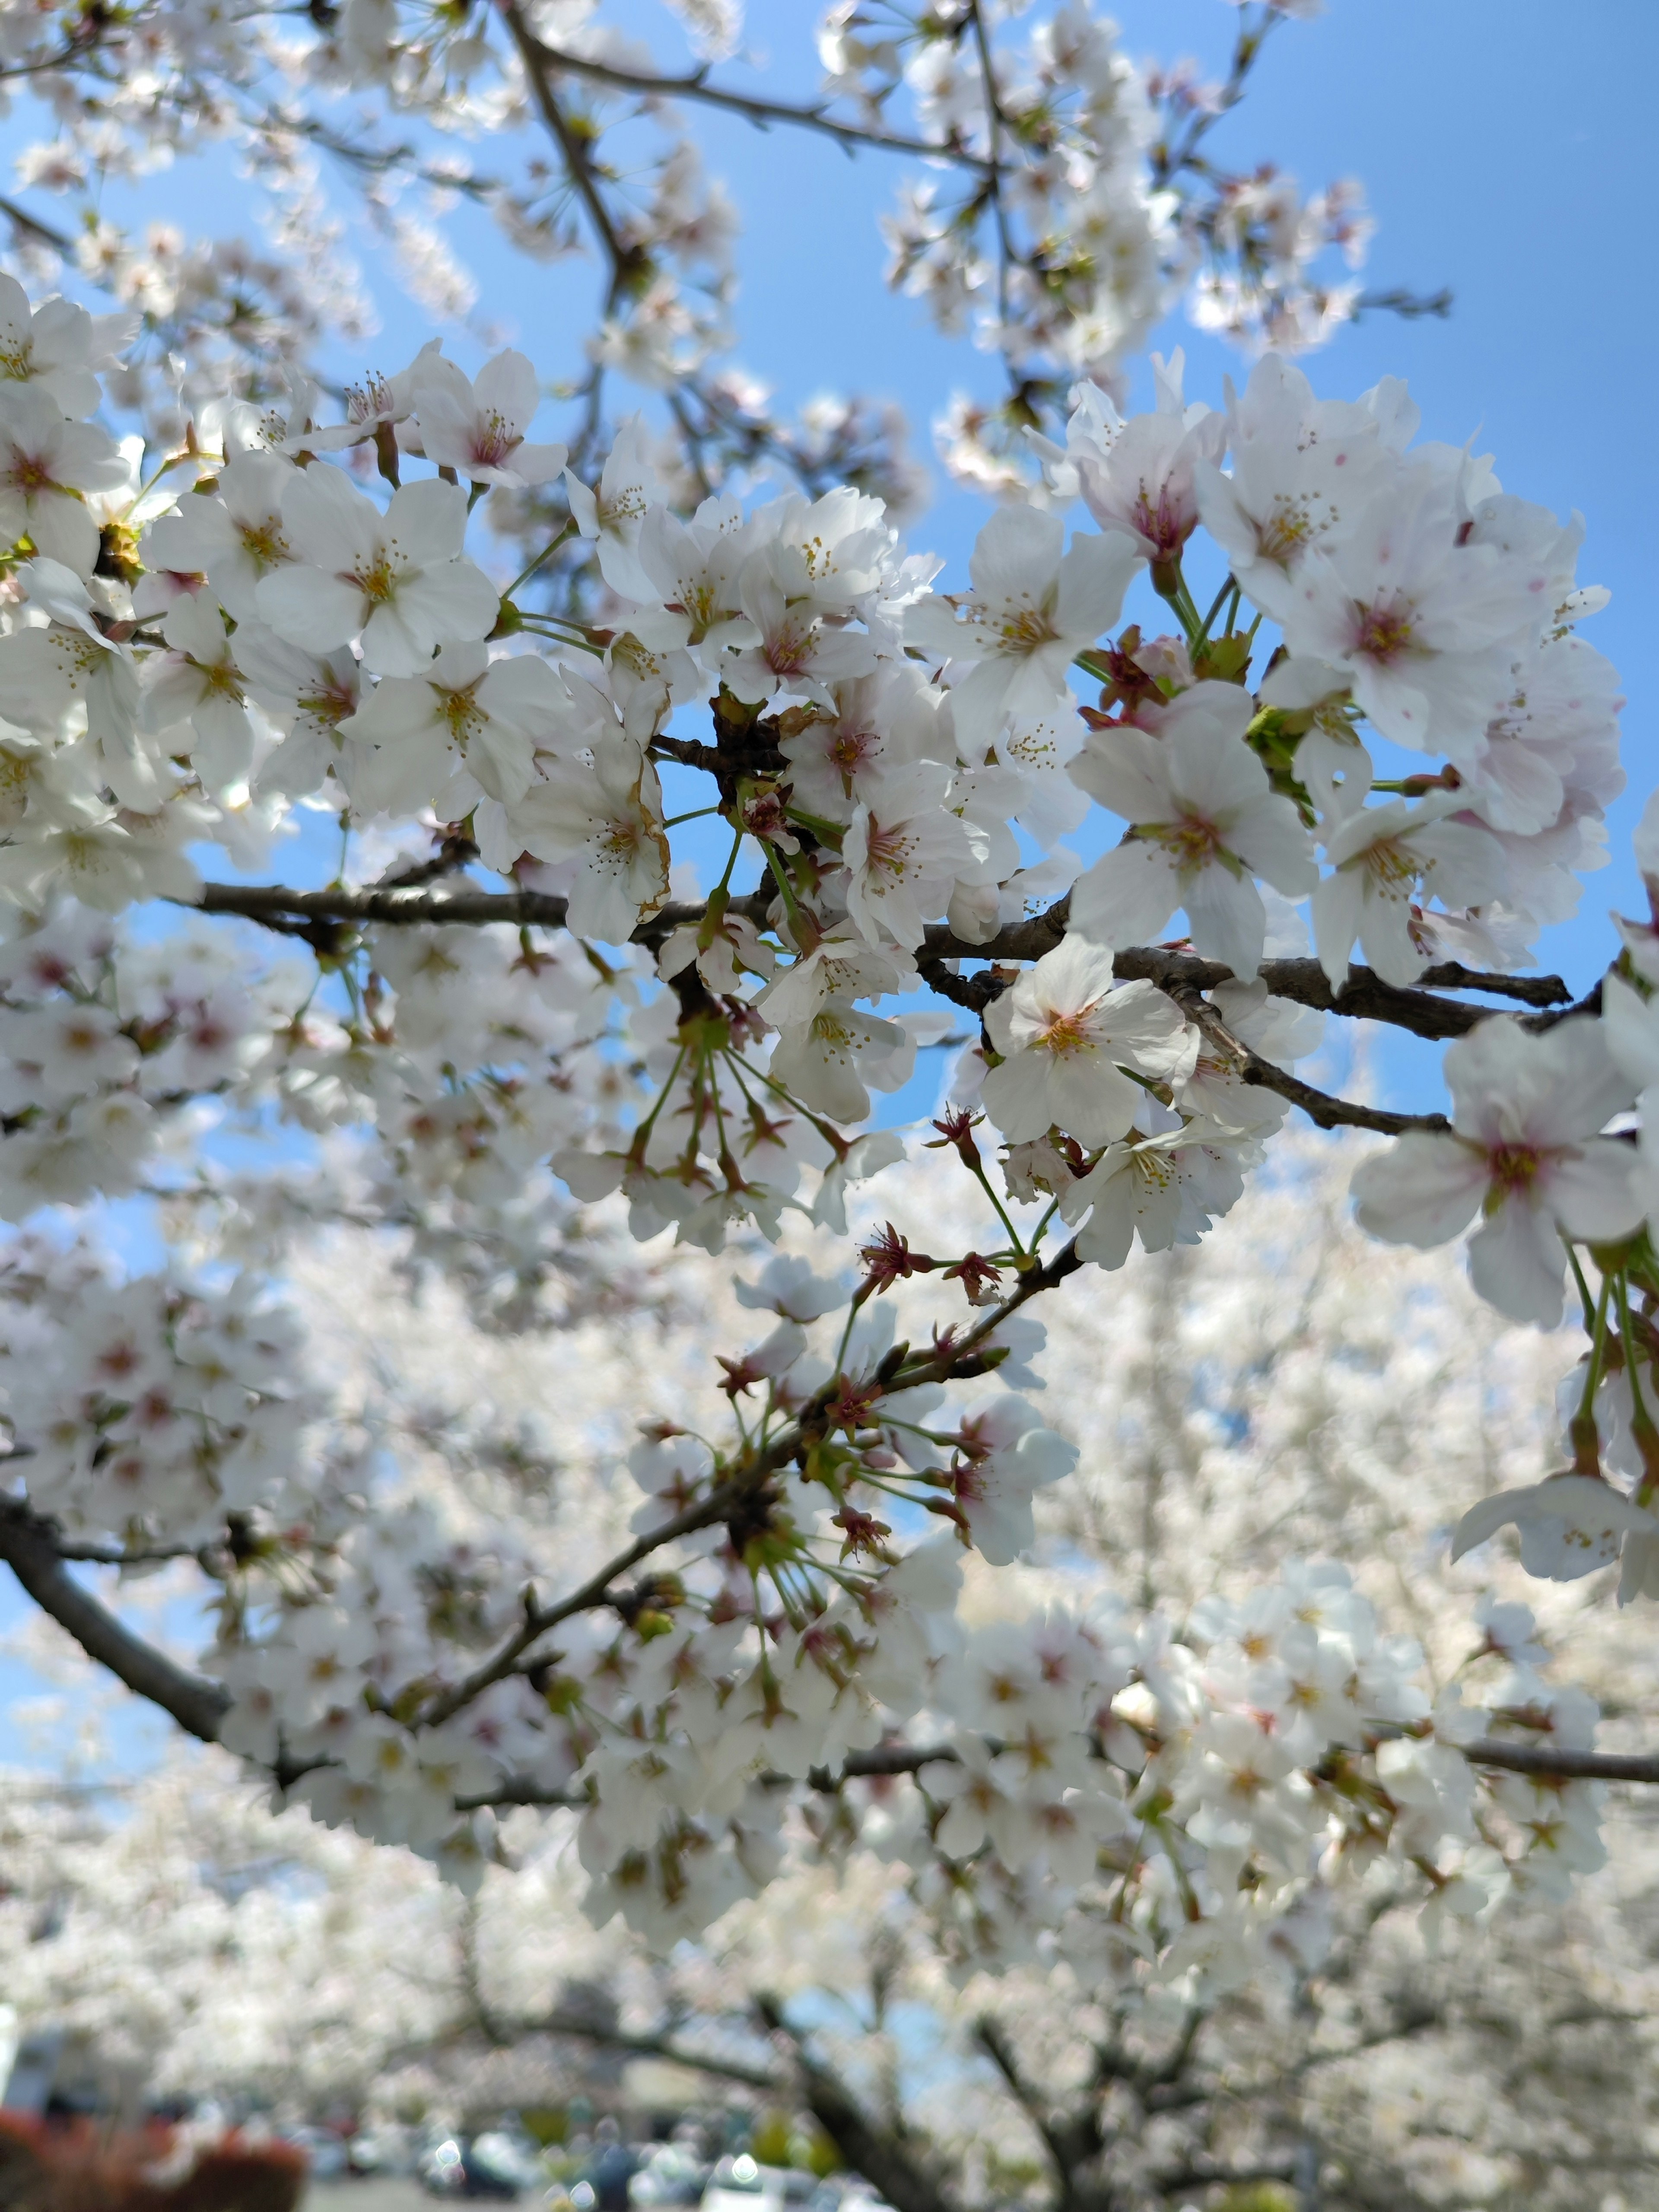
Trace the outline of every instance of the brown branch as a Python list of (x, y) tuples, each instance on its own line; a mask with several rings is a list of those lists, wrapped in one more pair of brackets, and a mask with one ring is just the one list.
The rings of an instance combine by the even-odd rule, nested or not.
[(1067, 2112), (1057, 2109), (1048, 2097), (1026, 2080), (1012, 2046), (994, 2019), (987, 2014), (975, 2021), (973, 2039), (990, 2059), (1045, 2147), (1055, 2170), (1062, 2207), (1076, 2203), (1078, 2172), (1099, 2155), (1104, 2140), (1098, 2104), (1085, 2104), (1080, 2111)]
[(527, 2027), (524, 2033), (568, 2035), (641, 2056), (656, 2057), (773, 2094), (783, 2092), (789, 2084), (777, 2073), (684, 2048), (662, 2035), (639, 2034), (593, 2024), (578, 2017), (555, 2013)]
[(772, 100), (712, 84), (702, 71), (671, 77), (624, 69), (608, 63), (552, 48), (535, 40), (535, 52), (545, 70), (577, 76), (614, 90), (635, 92), (651, 99), (684, 98), (738, 114), (763, 130), (776, 123), (830, 136), (850, 149), (864, 147), (913, 155), (975, 170), (988, 176), (998, 174), (998, 165), (951, 142), (929, 142), (897, 133), (874, 131), (833, 117), (825, 104), (798, 104)]
[(0, 214), (12, 225), (14, 231), (67, 258), (74, 254), (75, 242), (68, 234), (37, 218), (9, 198), (0, 195)]
[[(451, 1717), (495, 1682), (538, 1662), (525, 1656), (541, 1638), (568, 1617), (609, 1604), (614, 1583), (650, 1554), (680, 1537), (726, 1520), (823, 1435), (825, 1411), (840, 1387), (838, 1375), (823, 1386), (799, 1416), (765, 1445), (750, 1452), (729, 1477), (666, 1523), (643, 1534), (566, 1598), (539, 1607), (526, 1590), (522, 1625), (490, 1657), (450, 1689), (440, 1694), (420, 1716), (420, 1725), (434, 1726)], [(1054, 1285), (1082, 1266), (1073, 1241), (1044, 1266), (1029, 1268), (1012, 1293), (988, 1312), (960, 1339), (945, 1341), (935, 1352), (902, 1365), (882, 1387), (890, 1395), (927, 1383), (963, 1378), (985, 1371), (980, 1348), (1007, 1317), (1033, 1297)]]
[(1482, 1738), (1459, 1747), (1471, 1765), (1492, 1767), (1541, 1778), (1597, 1780), (1651, 1784), (1659, 1784), (1659, 1754), (1630, 1754), (1603, 1753), (1554, 1746), (1519, 1744), (1497, 1739)]
[[(191, 904), (204, 912), (240, 916), (278, 929), (296, 921), (403, 926), (493, 925), (565, 927), (568, 902), (562, 896), (525, 890), (498, 892), (442, 885), (301, 890), (281, 885), (240, 885), (206, 884)], [(1559, 976), (1521, 977), (1468, 970), (1455, 963), (1429, 969), (1416, 988), (1393, 987), (1364, 966), (1352, 968), (1340, 993), (1334, 991), (1316, 960), (1302, 958), (1264, 961), (1259, 976), (1273, 996), (1345, 1018), (1378, 1021), (1438, 1042), (1462, 1036), (1499, 1010), (1437, 995), (1440, 989), (1480, 990), (1545, 1009), (1571, 999), (1567, 987)], [(989, 963), (1036, 961), (1060, 944), (1065, 935), (1069, 901), (1063, 898), (1049, 908), (978, 944), (959, 939), (943, 924), (929, 927), (917, 956), (921, 975), (940, 994), (978, 1012), (1008, 986), (988, 969), (957, 977), (941, 964), (951, 959)], [(1120, 980), (1149, 979), (1170, 993), (1206, 992), (1236, 977), (1227, 966), (1173, 946), (1127, 948), (1114, 955), (1114, 972)], [(629, 941), (654, 947), (680, 924), (702, 920), (707, 907), (696, 902), (671, 903), (640, 924)], [(772, 902), (769, 890), (732, 901), (730, 908), (762, 924)], [(1573, 1012), (1594, 1011), (1594, 997), (1533, 1017), (1534, 1026), (1548, 1027)]]
[(1412, 1129), (1445, 1133), (1452, 1126), (1443, 1113), (1409, 1114), (1370, 1107), (1328, 1094), (1264, 1058), (1227, 1026), (1213, 1006), (1199, 993), (1183, 988), (1175, 995), (1212, 1045), (1247, 1085), (1268, 1089), (1301, 1109), (1322, 1130), (1347, 1126), (1396, 1136)]
[(611, 268), (606, 305), (607, 312), (649, 271), (649, 257), (640, 245), (623, 240), (599, 188), (596, 167), (589, 146), (561, 107), (547, 77), (548, 55), (526, 23), (517, 0), (497, 0), (499, 13), (517, 52), (541, 119), (557, 146), (572, 186), (580, 198)]
[[(565, 928), (568, 902), (563, 896), (525, 890), (499, 893), (441, 884), (383, 885), (303, 891), (283, 886), (208, 884), (195, 900), (172, 902), (207, 913), (240, 917), (289, 935), (297, 927), (321, 924), (392, 927), (498, 926)], [(700, 921), (707, 910), (704, 902), (668, 903), (640, 924), (629, 941), (654, 949), (681, 924)], [(771, 901), (770, 891), (732, 898), (727, 909), (762, 922)]]
[(745, 1493), (745, 1486), (726, 1482), (655, 1529), (642, 1535), (567, 1597), (546, 1606), (538, 1606), (527, 1592), (522, 1625), (490, 1658), (448, 1690), (437, 1696), (418, 1717), (418, 1725), (434, 1727), (448, 1719), (496, 1681), (520, 1669), (518, 1662), (532, 1644), (567, 1619), (605, 1605), (613, 1583), (653, 1552), (682, 1535), (702, 1529), (727, 1516)]
[(757, 2011), (770, 2032), (788, 2039), (800, 2077), (802, 2099), (851, 2168), (871, 2183), (897, 2212), (946, 2212), (945, 2198), (934, 2178), (896, 2134), (870, 2119), (840, 2078), (805, 2050), (803, 2038), (788, 2024), (778, 1999), (762, 1992), (754, 1999)]
[(191, 1672), (136, 1635), (70, 1574), (51, 1533), (27, 1509), (9, 1501), (0, 1510), (0, 1553), (28, 1596), (93, 1658), (134, 1692), (167, 1712), (186, 1732), (206, 1742), (215, 1742), (231, 1699), (222, 1686)]

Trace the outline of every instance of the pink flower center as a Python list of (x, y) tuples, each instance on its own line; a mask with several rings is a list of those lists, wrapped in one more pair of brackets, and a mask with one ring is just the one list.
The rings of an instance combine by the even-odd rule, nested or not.
[(473, 442), (472, 458), (475, 464), (483, 466), (501, 466), (521, 442), (514, 428), (497, 413), (492, 413), (486, 419)]
[(1214, 862), (1224, 850), (1221, 832), (1214, 823), (1197, 816), (1186, 816), (1174, 822), (1143, 826), (1141, 834), (1170, 854), (1178, 870), (1184, 874), (1194, 873)]
[(1500, 1143), (1489, 1150), (1488, 1161), (1492, 1197), (1500, 1200), (1516, 1195), (1525, 1196), (1530, 1190), (1544, 1164), (1544, 1155), (1534, 1145)]
[(1361, 611), (1353, 647), (1354, 652), (1384, 665), (1413, 649), (1415, 610), (1407, 604), (1377, 605)]

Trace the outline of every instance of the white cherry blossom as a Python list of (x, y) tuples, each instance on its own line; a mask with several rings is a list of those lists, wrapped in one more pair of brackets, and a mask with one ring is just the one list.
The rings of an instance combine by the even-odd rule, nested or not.
[(911, 611), (909, 641), (937, 658), (963, 664), (969, 672), (951, 694), (957, 731), (964, 744), (981, 750), (996, 742), (1007, 717), (1038, 719), (1065, 696), (1070, 662), (1116, 621), (1127, 588), (1143, 560), (1139, 546), (1120, 532), (1075, 537), (1068, 550), (1060, 520), (1025, 507), (1001, 508), (981, 531), (970, 566), (974, 592), (958, 602), (961, 619), (938, 599), (924, 599)]
[(1081, 876), (1072, 894), (1073, 921), (1085, 934), (1115, 949), (1155, 940), (1178, 905), (1187, 909), (1194, 947), (1249, 981), (1259, 968), (1266, 932), (1266, 912), (1252, 877), (1261, 875), (1287, 896), (1306, 894), (1317, 881), (1309, 838), (1289, 800), (1272, 793), (1266, 772), (1243, 741), (1254, 711), (1249, 696), (1232, 684), (1196, 684), (1158, 716), (1156, 731), (1124, 726), (1094, 733), (1068, 768), (1073, 781), (1130, 823), (1127, 839)]
[(1026, 1141), (1057, 1125), (1091, 1148), (1126, 1133), (1146, 1093), (1144, 1087), (1120, 1071), (1125, 1064), (1148, 1078), (1176, 1081), (1190, 1074), (1197, 1057), (1198, 1036), (1176, 1005), (1147, 981), (1114, 985), (1110, 953), (1079, 937), (1071, 936), (1043, 957), (988, 1009), (987, 1025), (1004, 1060), (985, 1077), (981, 1095), (988, 1112), (1011, 1143)]
[(509, 349), (492, 358), (472, 380), (440, 354), (425, 356), (415, 371), (411, 392), (424, 457), (476, 482), (530, 489), (550, 482), (563, 471), (568, 453), (564, 445), (529, 443), (524, 435), (541, 401), (533, 365), (525, 355)]
[(1562, 1236), (1606, 1241), (1629, 1234), (1640, 1218), (1630, 1147), (1601, 1133), (1611, 1117), (1631, 1102), (1635, 1088), (1608, 1053), (1601, 1024), (1577, 1016), (1537, 1036), (1507, 1017), (1486, 1020), (1448, 1048), (1443, 1066), (1454, 1107), (1449, 1133), (1409, 1132), (1355, 1173), (1354, 1191), (1362, 1224), (1384, 1240), (1428, 1247), (1448, 1241), (1481, 1217), (1468, 1250), (1471, 1276), (1483, 1295), (1513, 1319), (1553, 1328), (1560, 1319), (1565, 1261)]
[(1317, 956), (1335, 988), (1346, 981), (1353, 945), (1358, 939), (1370, 966), (1389, 983), (1413, 983), (1429, 961), (1414, 933), (1415, 905), (1437, 895), (1449, 908), (1480, 905), (1503, 890), (1509, 875), (1502, 850), (1480, 824), (1447, 819), (1461, 806), (1455, 794), (1432, 793), (1413, 804), (1402, 799), (1361, 809), (1337, 821), (1327, 836), (1325, 851), (1333, 872), (1320, 878), (1313, 890), (1312, 912)]
[(0, 535), (9, 544), (27, 535), (37, 553), (86, 577), (91, 574), (99, 554), (99, 529), (82, 495), (115, 489), (124, 483), (126, 465), (108, 434), (90, 424), (66, 419), (56, 401), (41, 385), (0, 380)]
[(365, 665), (379, 675), (416, 675), (439, 645), (483, 639), (495, 622), (498, 597), (483, 574), (463, 553), (467, 496), (459, 487), (428, 479), (395, 491), (384, 515), (334, 467), (315, 463), (295, 475), (283, 495), (283, 528), (295, 558), (260, 580), (254, 597), (260, 617), (289, 642), (325, 653), (360, 637)]

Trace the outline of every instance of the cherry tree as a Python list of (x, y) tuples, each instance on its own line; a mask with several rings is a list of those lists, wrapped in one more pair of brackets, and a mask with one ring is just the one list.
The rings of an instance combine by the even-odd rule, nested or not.
[[(1598, 1749), (1591, 1694), (1540, 1670), (1449, 1685), (1354, 1548), (1312, 1565), (1253, 1545), (1257, 1588), (1168, 1616), (1152, 1590), (1079, 1592), (995, 1630), (963, 1623), (964, 1574), (1011, 1577), (1079, 1447), (1040, 1410), (1048, 1311), (1097, 1314), (1130, 1253), (1194, 1247), (1286, 1152), (1289, 1115), (1393, 1139), (1358, 1167), (1359, 1218), (1384, 1243), (1468, 1243), (1474, 1287), (1511, 1322), (1548, 1329), (1581, 1306), (1588, 1344), (1553, 1450), (1463, 1513), (1455, 1553), (1516, 1528), (1529, 1571), (1568, 1581), (1617, 1562), (1626, 1602), (1659, 1589), (1651, 1167), (1641, 1107), (1655, 1071), (1655, 924), (1631, 921), (1608, 980), (1578, 1000), (1531, 952), (1604, 856), (1603, 811), (1620, 789), (1615, 672), (1579, 635), (1606, 595), (1576, 579), (1582, 527), (1502, 489), (1491, 459), (1424, 441), (1403, 386), (1329, 398), (1288, 357), (1359, 301), (1313, 273), (1327, 243), (1357, 245), (1351, 194), (1311, 204), (1219, 173), (1206, 149), (1285, 8), (1247, 9), (1223, 86), (1139, 72), (1088, 12), (835, 10), (823, 98), (789, 107), (695, 69), (667, 78), (582, 6), (423, 15), (358, 0), (278, 20), (153, 12), (12, 25), (12, 65), (60, 131), (31, 173), (72, 193), (216, 130), (279, 190), (283, 234), (334, 255), (306, 167), (326, 152), (431, 281), (443, 258), (399, 204), (404, 188), (487, 204), (527, 247), (563, 252), (579, 220), (609, 274), (566, 421), (540, 422), (538, 371), (510, 347), (469, 375), (434, 337), (401, 369), (338, 386), (318, 349), (326, 287), (289, 269), (307, 311), (264, 316), (245, 253), (171, 289), (94, 213), (72, 280), (143, 306), (142, 324), (0, 279), (2, 502), (0, 1208), (20, 1229), (0, 1263), (0, 1374), (11, 1454), (0, 1550), (27, 1596), (122, 1684), (325, 1823), (421, 1853), (476, 1890), (518, 1811), (572, 1813), (586, 1910), (666, 1948), (768, 1890), (821, 1796), (927, 1864), (963, 1957), (994, 1969), (1103, 1912), (1168, 1987), (1236, 1988), (1294, 1936), (1312, 1881), (1358, 1884), (1380, 1856), (1446, 1918), (1486, 1912), (1595, 1852), (1599, 1780), (1659, 1778), (1654, 1751)], [(897, 274), (1008, 362), (1012, 398), (951, 433), (965, 473), (1000, 493), (957, 591), (897, 536), (894, 473), (850, 410), (797, 433), (739, 404), (716, 376), (722, 204), (672, 135), (654, 168), (597, 135), (656, 121), (668, 93), (933, 163), (894, 225)], [(434, 1492), (298, 1322), (283, 1284), (311, 1226), (354, 1221), (514, 1341), (558, 1309), (585, 1334), (629, 1320), (553, 1403), (567, 1497), (476, 1401), (471, 1479)], [(1451, 1114), (1388, 1112), (1303, 1076), (1328, 1017), (1444, 1042)], [(1154, 409), (1126, 418), (1122, 365), (1188, 277), (1200, 319), (1235, 329), (1260, 356), (1219, 407), (1186, 395), (1180, 356), (1158, 364)], [(176, 1254), (150, 1273), (114, 1265), (100, 1218), (132, 1199), (167, 1209)], [(938, 1115), (906, 1133), (872, 1112), (955, 1037)], [(641, 1302), (682, 1294), (671, 1237), (721, 1347), (640, 1330)], [(544, 134), (521, 183), (475, 171), (452, 139)], [(732, 12), (687, 11), (710, 54), (739, 35)], [(148, 1626), (131, 1601), (152, 1571), (178, 1595)], [(659, 398), (618, 422), (609, 395), (625, 375)], [(1264, 1672), (1252, 1645), (1264, 1620), (1296, 1647)]]
[[(1147, 1956), (1121, 1872), (1080, 1884), (1057, 1926), (1010, 1896), (964, 1923), (960, 1874), (908, 1839), (899, 1777), (818, 1784), (790, 1815), (787, 1866), (666, 1963), (613, 1919), (592, 1929), (573, 1880), (581, 1814), (514, 1813), (474, 1899), (418, 1864), (289, 1810), (274, 1822), (217, 1753), (212, 1767), (179, 1759), (110, 1798), (17, 1780), (9, 1791), (0, 1949), (13, 2002), (90, 2026), (118, 2049), (136, 2037), (161, 2088), (382, 2106), (476, 2097), (498, 2051), (666, 2057), (706, 2094), (809, 2109), (846, 2156), (915, 2212), (984, 2201), (1139, 2207), (1261, 2177), (1321, 2190), (1328, 2204), (1473, 2203), (1523, 2185), (1538, 2203), (1572, 2206), (1646, 2171), (1654, 1990), (1642, 1929), (1656, 1879), (1645, 1805), (1608, 1807), (1610, 1863), (1599, 1868), (1585, 1784), (1513, 1773), (1481, 1811), (1486, 1836), (1528, 1835), (1528, 1850), (1469, 1857), (1449, 1890), (1364, 1838), (1316, 1866), (1243, 1980), (1209, 1949), (1173, 1977)], [(1450, 1564), (1443, 1534), (1497, 1474), (1525, 1472), (1547, 1443), (1573, 1344), (1501, 1321), (1437, 1255), (1378, 1251), (1345, 1221), (1346, 1149), (1307, 1138), (1285, 1146), (1202, 1252), (1138, 1255), (1094, 1297), (1078, 1277), (1054, 1294), (1049, 1415), (1083, 1440), (1076, 1474), (1039, 1496), (1029, 1565), (970, 1572), (959, 1611), (965, 1658), (1000, 1654), (1005, 1712), (1020, 1648), (1050, 1649), (1057, 1616), (1138, 1591), (1215, 1682), (1243, 1666), (1287, 1734), (1346, 1683), (1328, 1665), (1331, 1612), (1389, 1609), (1421, 1636), (1429, 1681), (1539, 1717), (1556, 1649), (1595, 1691), (1644, 1704), (1649, 1684), (1615, 1628), (1559, 1585), (1531, 1591), (1519, 1561)], [(530, 1335), (471, 1320), (463, 1290), (436, 1273), (412, 1306), (376, 1230), (345, 1225), (297, 1247), (284, 1270), (296, 1318), (352, 1419), (379, 1428), (434, 1504), (518, 1492), (560, 1526), (580, 1516), (591, 1475), (557, 1441), (605, 1420), (636, 1331), (577, 1316)], [(724, 1334), (719, 1265), (693, 1251), (637, 1287), (663, 1357), (708, 1357)], [(1297, 1615), (1264, 1598), (1264, 1574), (1286, 1557), (1354, 1556), (1362, 1588), (1305, 1567)], [(951, 1206), (950, 1187), (923, 1166), (892, 1194)]]

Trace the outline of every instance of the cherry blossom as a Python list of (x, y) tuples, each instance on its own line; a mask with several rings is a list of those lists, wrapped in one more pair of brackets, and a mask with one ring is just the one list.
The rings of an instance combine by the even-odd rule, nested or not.
[(0, 380), (0, 532), (9, 543), (27, 534), (37, 553), (84, 576), (91, 574), (99, 552), (98, 529), (81, 495), (117, 487), (122, 483), (125, 466), (112, 440), (92, 425), (65, 418), (56, 400), (41, 384)]
[(1130, 823), (1126, 841), (1084, 874), (1073, 894), (1073, 915), (1080, 931), (1114, 949), (1155, 939), (1178, 905), (1187, 908), (1194, 945), (1248, 980), (1256, 975), (1266, 932), (1266, 912), (1252, 877), (1261, 875), (1288, 896), (1313, 890), (1316, 878), (1307, 836), (1288, 800), (1271, 793), (1266, 772), (1241, 742), (1252, 717), (1251, 701), (1235, 686), (1214, 683), (1195, 685), (1159, 717), (1156, 732), (1124, 727), (1094, 734), (1069, 767), (1072, 780)]
[(1011, 1143), (1024, 1142), (1057, 1124), (1091, 1147), (1124, 1134), (1146, 1092), (1119, 1068), (1124, 1062), (1146, 1077), (1178, 1079), (1190, 1073), (1196, 1060), (1198, 1037), (1177, 1006), (1149, 983), (1133, 982), (1114, 988), (1109, 954), (1083, 939), (1070, 937), (992, 1005), (987, 1022), (1004, 1060), (986, 1077), (981, 1092), (988, 1112)]
[(495, 620), (498, 598), (483, 574), (462, 552), (466, 516), (465, 495), (457, 487), (429, 480), (397, 490), (383, 516), (337, 469), (316, 465), (295, 476), (283, 495), (283, 527), (296, 558), (260, 580), (254, 596), (258, 614), (284, 640), (313, 651), (328, 652), (361, 636), (365, 664), (380, 675), (413, 677), (438, 645), (484, 637)]
[(1026, 508), (1006, 507), (992, 518), (980, 534), (970, 566), (974, 592), (957, 603), (960, 617), (937, 599), (924, 599), (910, 617), (909, 640), (939, 658), (966, 665), (969, 672), (951, 694), (958, 738), (981, 751), (997, 741), (1006, 717), (1040, 718), (1065, 695), (1067, 669), (1074, 655), (1115, 623), (1125, 592), (1143, 557), (1134, 542), (1118, 532), (1074, 538), (1068, 551), (1059, 519)]
[(423, 356), (414, 376), (412, 396), (424, 456), (436, 464), (453, 469), (473, 482), (535, 488), (561, 475), (568, 451), (563, 445), (526, 443), (524, 434), (540, 403), (534, 368), (526, 356), (510, 349), (495, 356), (472, 381), (440, 354)]
[(1517, 1320), (1553, 1327), (1560, 1317), (1565, 1259), (1561, 1237), (1611, 1240), (1630, 1233), (1639, 1217), (1629, 1147), (1599, 1133), (1633, 1095), (1633, 1087), (1610, 1055), (1600, 1024), (1578, 1018), (1534, 1036), (1510, 1019), (1488, 1019), (1446, 1051), (1444, 1073), (1455, 1106), (1449, 1133), (1413, 1132), (1356, 1172), (1354, 1188), (1362, 1223), (1378, 1237), (1427, 1246), (1446, 1242), (1481, 1215), (1468, 1251), (1472, 1279), (1500, 1310)]

